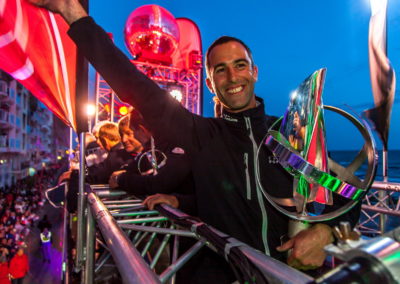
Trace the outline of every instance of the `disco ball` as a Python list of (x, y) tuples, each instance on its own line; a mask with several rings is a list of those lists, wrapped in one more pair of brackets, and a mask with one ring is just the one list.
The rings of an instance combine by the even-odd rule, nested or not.
[(173, 15), (165, 9), (157, 5), (145, 5), (138, 8), (131, 13), (127, 20), (124, 31), (125, 37), (125, 42), (128, 48), (135, 59), (145, 61), (167, 63), (171, 63), (171, 56), (177, 48), (178, 46), (180, 36), (179, 32), (179, 28)]

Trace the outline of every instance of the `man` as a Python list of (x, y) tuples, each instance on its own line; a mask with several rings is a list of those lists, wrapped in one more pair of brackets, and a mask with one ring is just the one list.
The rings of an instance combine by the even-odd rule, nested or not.
[[(140, 111), (149, 129), (157, 140), (167, 140), (170, 145), (176, 145), (185, 149), (191, 160), (195, 186), (198, 215), (204, 221), (222, 231), (276, 258), (283, 259), (282, 250), (292, 249), (289, 264), (301, 268), (312, 268), (321, 265), (325, 257), (322, 247), (332, 241), (331, 229), (326, 225), (318, 224), (296, 236), (279, 248), (281, 237), (287, 233), (287, 219), (265, 202), (255, 177), (255, 158), (257, 147), (273, 119), (265, 116), (263, 101), (255, 98), (254, 85), (257, 80), (258, 71), (253, 62), (250, 51), (244, 43), (237, 39), (225, 37), (215, 42), (209, 49), (206, 56), (207, 84), (211, 91), (217, 95), (223, 106), (222, 119), (203, 118), (190, 113), (175, 100), (137, 69), (113, 44), (105, 32), (89, 17), (76, 0), (36, 0), (30, 0), (60, 14), (71, 26), (69, 34), (80, 50), (107, 81), (120, 97)], [(268, 193), (276, 197), (285, 197), (292, 189), (291, 179), (283, 169), (275, 164), (265, 162), (260, 164), (261, 181)], [(213, 280), (222, 283), (232, 281), (231, 275), (222, 275), (213, 263), (203, 262), (200, 267), (205, 269), (205, 274), (216, 276)], [(267, 161), (271, 154), (266, 148), (261, 150), (261, 161)]]
[(9, 267), (7, 259), (7, 257), (4, 253), (3, 255), (2, 249), (0, 249), (0, 284), (11, 284), (9, 272)]
[[(133, 158), (123, 147), (120, 136), (118, 132), (118, 127), (115, 123), (109, 122), (101, 123), (101, 126), (98, 131), (98, 142), (92, 141), (87, 146), (87, 156), (90, 156), (90, 148), (88, 151), (89, 146), (93, 149), (92, 147), (97, 148), (94, 144), (99, 143), (104, 149), (108, 153), (106, 158), (102, 162), (98, 163), (93, 162), (95, 159), (91, 159), (92, 163), (87, 169), (86, 182), (90, 184), (104, 184), (108, 183), (109, 178), (113, 172), (119, 169), (123, 165), (129, 163)], [(69, 189), (67, 193), (67, 206), (70, 213), (75, 212), (77, 208), (77, 201), (78, 185), (79, 179), (77, 170), (70, 170), (59, 177), (59, 183), (65, 180), (69, 179)]]
[[(155, 152), (158, 165), (157, 174), (151, 172), (152, 166), (147, 157), (145, 150), (149, 150), (149, 142), (151, 138), (151, 134), (139, 123), (131, 115), (127, 115), (120, 120), (118, 125), (123, 144), (126, 151), (132, 154), (137, 154), (134, 159), (125, 169), (114, 172), (109, 179), (109, 185), (113, 188), (120, 187), (138, 196), (143, 196), (158, 193), (167, 193), (176, 192), (177, 198), (182, 193), (192, 193), (192, 184), (190, 162), (185, 152), (182, 148), (176, 147), (171, 150), (169, 148), (163, 149), (162, 154), (158, 151)], [(150, 171), (151, 173), (145, 173)]]
[[(100, 163), (104, 161), (108, 154), (105, 150), (100, 143), (97, 142), (98, 138), (98, 132), (101, 126), (108, 122), (101, 122), (95, 125), (96, 126), (92, 129), (96, 131), (96, 135), (89, 133), (85, 133), (85, 157), (87, 168), (92, 166)], [(66, 180), (70, 179), (73, 170), (79, 170), (79, 152), (80, 146), (79, 143), (76, 149), (74, 156), (70, 161), (68, 170), (59, 175), (57, 180), (59, 184)]]
[(51, 231), (46, 227), (44, 227), (40, 234), (41, 244), (41, 248), (42, 252), (43, 262), (49, 262), (50, 264), (51, 258), (51, 245), (52, 247), (51, 240)]
[(23, 248), (19, 248), (17, 252), (11, 260), (10, 262), (10, 266), (9, 270), (11, 279), (13, 284), (22, 284), (26, 275), (29, 271), (29, 263), (28, 258), (26, 254), (24, 254), (24, 250)]
[(98, 164), (95, 164), (88, 168), (88, 173), (86, 181), (92, 184), (102, 184), (107, 183), (109, 178), (114, 171), (118, 169), (123, 165), (130, 161), (132, 157), (124, 148), (121, 142), (121, 138), (118, 131), (118, 126), (114, 123), (108, 122), (103, 124), (100, 128), (98, 132), (98, 141), (102, 146), (108, 153), (107, 158), (102, 162)]

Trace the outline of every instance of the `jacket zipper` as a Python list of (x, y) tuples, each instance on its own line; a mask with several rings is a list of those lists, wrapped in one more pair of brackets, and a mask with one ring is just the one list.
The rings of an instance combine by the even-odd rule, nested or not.
[(246, 184), (247, 194), (246, 196), (248, 200), (251, 200), (251, 190), (250, 177), (249, 173), (248, 158), (248, 153), (244, 153), (244, 162), (245, 168)]
[[(262, 192), (258, 185), (258, 184), (255, 180), (257, 197), (261, 212), (262, 216), (262, 226), (261, 230), (263, 245), (264, 243), (265, 252), (268, 256), (270, 253), (267, 238), (267, 232), (268, 220)], [(252, 143), (253, 151), (253, 162), (254, 178), (256, 178), (256, 172), (257, 166), (256, 162), (257, 148), (257, 144), (254, 138), (253, 132), (252, 131), (250, 118), (245, 116), (244, 118), (246, 123), (246, 127), (248, 131), (249, 137)]]

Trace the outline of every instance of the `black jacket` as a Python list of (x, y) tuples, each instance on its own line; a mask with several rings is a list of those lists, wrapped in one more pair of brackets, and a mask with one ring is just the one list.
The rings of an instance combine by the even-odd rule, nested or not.
[[(130, 164), (127, 168), (125, 173), (120, 174), (118, 178), (118, 183), (119, 187), (137, 196), (151, 195), (158, 193), (163, 193), (168, 194), (175, 193), (178, 198), (183, 198), (179, 205), (184, 205), (179, 209), (190, 209), (190, 212), (196, 212), (186, 206), (193, 206), (193, 204), (186, 203), (185, 194), (193, 194), (193, 180), (191, 172), (191, 163), (183, 149), (179, 149), (179, 151), (175, 149), (163, 151), (166, 157), (166, 161), (165, 165), (159, 168), (157, 175), (150, 174), (146, 175), (141, 174), (138, 169), (140, 166), (138, 165), (141, 155), (138, 155)], [(142, 157), (141, 168), (151, 168), (146, 158), (147, 157)]]
[(123, 165), (128, 163), (133, 159), (132, 155), (127, 152), (123, 147), (122, 143), (118, 143), (111, 148), (106, 159), (100, 163), (87, 168), (86, 182), (90, 184), (108, 184), (109, 178), (113, 172), (119, 170)]
[[(156, 141), (168, 141), (169, 145), (173, 145), (185, 149), (192, 166), (198, 214), (203, 221), (253, 247), (278, 258), (283, 257), (274, 248), (280, 244), (280, 237), (287, 233), (288, 218), (279, 213), (266, 202), (256, 181), (255, 170), (255, 159), (257, 148), (273, 119), (264, 113), (264, 105), (260, 98), (258, 107), (239, 113), (224, 112), (223, 118), (205, 118), (191, 113), (180, 105), (175, 99), (137, 69), (119, 49), (115, 47), (108, 36), (89, 16), (75, 22), (70, 26), (69, 34), (80, 50), (110, 85), (122, 100), (129, 103), (141, 112), (148, 128), (155, 137)], [(289, 197), (292, 191), (292, 178), (275, 161), (271, 153), (263, 147), (260, 155), (261, 159), (260, 168), (263, 187), (274, 197)]]

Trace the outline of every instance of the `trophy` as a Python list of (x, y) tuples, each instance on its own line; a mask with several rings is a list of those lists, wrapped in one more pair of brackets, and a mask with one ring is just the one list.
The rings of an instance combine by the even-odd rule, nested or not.
[[(324, 68), (316, 71), (302, 82), (298, 88), (292, 92), (287, 110), (284, 116), (273, 124), (259, 146), (257, 156), (257, 182), (265, 197), (277, 210), (291, 218), (288, 236), (292, 237), (303, 229), (307, 228), (310, 222), (319, 222), (332, 219), (345, 213), (361, 201), (368, 191), (375, 177), (377, 165), (377, 154), (374, 141), (369, 127), (365, 122), (338, 108), (330, 106), (323, 106), (322, 95), (326, 69)], [(324, 116), (325, 109), (342, 116), (356, 127), (363, 139), (364, 144), (362, 148), (350, 163), (344, 166), (333, 160), (328, 153), (326, 140)], [(264, 146), (268, 148), (283, 168), (293, 175), (293, 196), (288, 198), (274, 198), (263, 187), (259, 171), (260, 163), (267, 162), (260, 159)], [(327, 206), (332, 206), (334, 201), (333, 195), (340, 195), (349, 201), (343, 205), (325, 214)], [(367, 162), (365, 175), (361, 177), (357, 176), (356, 172)], [(296, 209), (292, 211), (286, 209), (288, 205)]]

